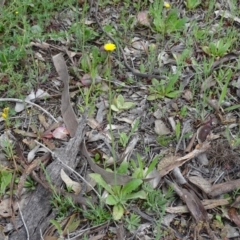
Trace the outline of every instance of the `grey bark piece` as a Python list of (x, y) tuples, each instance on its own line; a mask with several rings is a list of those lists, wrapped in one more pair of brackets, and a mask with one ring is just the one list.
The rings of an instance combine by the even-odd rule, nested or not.
[[(50, 204), (51, 193), (40, 185), (38, 186), (32, 197), (31, 197), (29, 202), (26, 206), (22, 211), (23, 217), (26, 223), (29, 232), (30, 240), (36, 240), (41, 239), (40, 234), (40, 229), (44, 233), (49, 224), (49, 220), (55, 218), (56, 212), (52, 212), (52, 207)], [(76, 157), (79, 151), (79, 147), (84, 137), (84, 129), (86, 125), (86, 115), (85, 113), (82, 119), (79, 124), (74, 138), (71, 139), (65, 148), (60, 148), (55, 151), (55, 160), (46, 168), (46, 170), (53, 184), (58, 187), (63, 183), (60, 176), (60, 170), (64, 167), (60, 162), (56, 160), (58, 158), (64, 163), (73, 169), (75, 169), (78, 163), (76, 160)], [(16, 225), (21, 228), (14, 232), (9, 236), (10, 240), (27, 240), (26, 230), (21, 223), (20, 217), (16, 217)]]

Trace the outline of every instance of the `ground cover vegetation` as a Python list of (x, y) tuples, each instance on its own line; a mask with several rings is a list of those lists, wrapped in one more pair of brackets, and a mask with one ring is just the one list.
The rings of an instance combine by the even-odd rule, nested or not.
[(46, 240), (71, 239), (240, 239), (239, 195), (240, 133), (239, 123), (240, 93), (240, 61), (239, 36), (240, 18), (239, 1), (206, 0), (166, 1), (156, 0), (110, 0), (85, 1), (63, 0), (52, 1), (40, 0), (8, 1), (0, 0), (0, 172), (0, 198), (1, 234), (3, 239), (42, 239)]

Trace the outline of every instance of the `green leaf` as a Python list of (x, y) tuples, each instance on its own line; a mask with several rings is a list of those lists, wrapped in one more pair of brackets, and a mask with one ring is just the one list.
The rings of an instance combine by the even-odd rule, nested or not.
[(172, 91), (174, 92), (167, 93), (166, 96), (167, 97), (171, 98), (175, 98), (178, 97), (181, 92), (182, 91)]
[(0, 188), (0, 192), (1, 196), (3, 194), (5, 194), (6, 189), (11, 182), (12, 177), (12, 173), (8, 171), (4, 171), (4, 169), (1, 173), (0, 171), (0, 183), (1, 183)]
[(169, 79), (169, 80), (166, 87), (165, 92), (167, 93), (172, 92), (175, 84), (178, 80), (179, 74), (174, 74), (170, 76)]
[(120, 165), (117, 171), (119, 174), (126, 174), (127, 172), (127, 170), (129, 166), (129, 162), (125, 161), (123, 161)]
[(69, 233), (71, 233), (75, 231), (78, 227), (80, 223), (80, 220), (76, 220), (76, 221), (71, 222), (73, 223), (68, 224), (68, 228), (67, 229)]
[(124, 103), (124, 98), (121, 94), (117, 97), (116, 102), (118, 104), (116, 104), (119, 109), (121, 109), (123, 107)]
[(179, 120), (176, 125), (176, 130), (175, 131), (177, 139), (178, 140), (179, 140), (181, 132), (181, 124)]
[(113, 191), (115, 196), (118, 195), (120, 195), (120, 192), (122, 188), (122, 186), (118, 185), (114, 185), (113, 187), (112, 185), (112, 189)]
[(159, 161), (159, 157), (157, 155), (152, 161), (149, 166), (146, 172), (146, 177), (151, 171), (152, 173), (152, 171), (155, 167)]
[(211, 52), (209, 47), (207, 46), (202, 46), (202, 49), (206, 54), (211, 55)]
[(117, 201), (116, 197), (112, 195), (108, 195), (106, 199), (106, 204), (110, 205), (114, 205), (118, 204), (119, 201)]
[(158, 86), (160, 83), (157, 79), (153, 78), (152, 81), (152, 85), (154, 86)]
[(113, 219), (116, 220), (120, 220), (122, 217), (124, 213), (124, 209), (122, 205), (120, 204), (116, 204), (118, 205), (114, 205), (113, 210)]
[(137, 169), (134, 169), (134, 171), (132, 175), (134, 178), (141, 179), (144, 177), (144, 173), (143, 169), (139, 168), (135, 168)]
[(184, 18), (177, 20), (174, 26), (174, 30), (176, 31), (177, 30), (181, 30), (185, 25), (187, 21), (187, 18)]
[(146, 199), (147, 197), (147, 195), (145, 191), (143, 190), (138, 191), (140, 192), (133, 193), (126, 196), (127, 201), (128, 200), (133, 199), (140, 199), (138, 198), (142, 199)]
[(50, 224), (51, 222), (56, 228), (59, 234), (63, 233), (62, 232), (62, 231), (60, 223), (55, 220), (50, 220)]
[(126, 194), (130, 193), (135, 190), (141, 185), (143, 181), (140, 179), (134, 179), (130, 181), (124, 186), (123, 186), (122, 190), (122, 194), (124, 195), (128, 195)]
[(114, 111), (119, 112), (120, 111), (115, 105), (111, 105), (111, 109)]
[(114, 194), (111, 188), (104, 180), (101, 176), (101, 175), (96, 173), (92, 173), (88, 175), (92, 178), (101, 186), (109, 193), (113, 195), (114, 195)]
[(114, 28), (110, 25), (105, 25), (103, 28), (105, 32), (106, 32), (110, 33)]
[(236, 109), (240, 109), (240, 104), (236, 104), (236, 105), (231, 106), (224, 109), (225, 113), (227, 111), (231, 111)]
[(143, 160), (139, 153), (137, 153), (137, 156), (138, 166), (141, 170), (142, 168), (143, 170), (144, 166)]
[(131, 108), (135, 106), (135, 103), (131, 102), (124, 102), (124, 103), (121, 108), (122, 109), (126, 110)]
[(139, 117), (137, 120), (136, 119), (132, 128), (131, 133), (131, 134), (135, 132), (136, 131), (138, 127), (140, 122)]
[(121, 132), (123, 133), (120, 133), (120, 139), (119, 140), (122, 146), (125, 147), (126, 147), (126, 143), (127, 144), (129, 139), (126, 133), (125, 132)]
[(148, 100), (150, 101), (155, 100), (162, 97), (163, 96), (156, 94), (152, 94), (154, 95), (150, 95), (147, 97), (147, 101)]

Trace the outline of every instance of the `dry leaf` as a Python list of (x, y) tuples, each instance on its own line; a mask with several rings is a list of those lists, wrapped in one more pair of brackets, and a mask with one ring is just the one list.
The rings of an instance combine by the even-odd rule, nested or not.
[(160, 160), (160, 161), (157, 168), (158, 170), (159, 171), (160, 171), (165, 168), (165, 167), (170, 165), (174, 162), (180, 157), (172, 155), (167, 155), (169, 156), (166, 156)]
[(231, 207), (228, 211), (228, 214), (232, 222), (233, 221), (239, 228), (240, 226), (240, 218), (237, 212), (236, 208)]
[(95, 121), (95, 119), (90, 117), (89, 119), (88, 117), (87, 124), (93, 129), (95, 129), (100, 127), (100, 125), (96, 119)]
[(183, 94), (183, 98), (188, 101), (190, 101), (188, 102), (192, 101), (193, 97), (192, 91), (187, 89), (186, 89)]
[(80, 193), (81, 189), (81, 184), (78, 182), (74, 181), (65, 173), (63, 169), (61, 169), (61, 174), (60, 172), (61, 178), (67, 186), (67, 187), (72, 189), (75, 193), (77, 196)]
[(64, 85), (61, 101), (61, 111), (64, 122), (69, 132), (71, 137), (74, 137), (77, 129), (78, 124), (77, 119), (70, 102), (69, 89), (69, 77), (67, 67), (64, 59), (61, 53), (54, 56), (53, 57), (53, 62), (57, 72), (58, 72), (60, 79), (63, 81)]
[(208, 194), (209, 193), (211, 192), (212, 188), (212, 186), (210, 182), (203, 178), (198, 176), (191, 176), (193, 177), (189, 177), (188, 180), (199, 188), (204, 192)]
[(49, 125), (46, 121), (46, 119), (44, 115), (40, 114), (39, 113), (38, 118), (42, 126), (46, 129), (48, 129)]
[[(149, 183), (154, 190), (158, 185), (161, 179), (161, 176), (160, 176), (158, 171), (155, 169), (154, 169), (146, 176), (147, 177), (143, 180), (148, 182), (148, 185)], [(152, 179), (150, 180), (148, 181), (148, 179)]]
[(235, 180), (219, 184), (213, 185), (211, 192), (210, 191), (209, 196), (214, 197), (219, 195), (224, 194), (231, 191), (238, 189), (240, 185), (240, 179), (236, 180)]
[(107, 235), (105, 234), (99, 234), (95, 236), (94, 236), (88, 239), (91, 240), (97, 240), (105, 238), (103, 237)]
[(93, 83), (96, 83), (94, 84), (101, 82), (102, 80), (103, 79), (99, 76), (96, 76), (94, 80), (90, 74), (84, 74), (84, 76), (80, 79), (82, 84), (85, 86), (89, 86)]
[(96, 173), (100, 174), (105, 181), (106, 182), (111, 185), (124, 185), (128, 183), (128, 182), (133, 179), (131, 177), (127, 175), (123, 175), (112, 172), (107, 171), (98, 166), (91, 158), (88, 153), (84, 141), (81, 145), (80, 149), (81, 153), (85, 156), (92, 170)]
[(240, 197), (239, 195), (231, 205), (231, 207), (239, 208), (240, 204)]
[(203, 205), (195, 193), (192, 191), (191, 190), (189, 191), (185, 189), (182, 189), (182, 196), (180, 196), (182, 199), (186, 204), (189, 210), (197, 223), (200, 221), (206, 222), (208, 219), (207, 213)]
[(40, 145), (36, 145), (28, 154), (27, 158), (28, 162), (31, 162), (35, 157), (37, 152), (40, 147)]
[(53, 131), (52, 136), (57, 139), (62, 139), (66, 138), (69, 133), (67, 129), (65, 127), (61, 126), (59, 127), (58, 127)]
[(161, 177), (165, 176), (167, 174), (171, 171), (176, 167), (178, 167), (182, 165), (193, 158), (204, 152), (208, 149), (210, 148), (210, 143), (206, 141), (202, 144), (200, 144), (191, 152), (182, 157), (177, 158), (174, 156), (170, 156), (163, 159), (162, 160), (159, 164), (158, 167), (158, 169), (160, 172)]
[(170, 131), (162, 120), (156, 120), (155, 123), (155, 129), (154, 129), (156, 133), (160, 136), (167, 135), (171, 133)]
[(54, 150), (56, 147), (53, 141), (52, 143), (50, 140), (43, 138), (42, 139), (42, 140), (45, 146), (46, 145), (50, 150)]
[(141, 25), (146, 26), (150, 26), (150, 24), (148, 16), (148, 12), (146, 11), (142, 11), (138, 13), (137, 16), (137, 22)]
[[(7, 218), (7, 217), (11, 217), (12, 215), (11, 201), (10, 198), (5, 199), (1, 200), (0, 205), (0, 216)], [(17, 206), (15, 204), (14, 211), (17, 210)]]
[[(201, 201), (203, 205), (206, 210), (211, 209), (213, 209), (220, 206), (224, 206), (229, 204), (230, 198), (226, 199), (206, 199)], [(171, 213), (188, 213), (189, 211), (189, 209), (184, 205), (185, 206), (168, 207), (166, 208), (166, 212)]]
[(38, 137), (37, 134), (31, 132), (27, 132), (23, 130), (17, 129), (12, 130), (16, 133), (25, 137), (29, 137), (36, 138)]

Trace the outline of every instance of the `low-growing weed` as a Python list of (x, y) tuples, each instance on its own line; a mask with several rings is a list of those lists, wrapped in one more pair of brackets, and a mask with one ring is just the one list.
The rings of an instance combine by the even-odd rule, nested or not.
[(186, 0), (185, 4), (187, 8), (191, 10), (196, 8), (197, 7), (201, 4), (201, 1), (199, 0)]
[(110, 213), (107, 209), (104, 208), (103, 204), (100, 203), (100, 205), (93, 205), (91, 204), (88, 206), (89, 208), (85, 210), (82, 210), (83, 216), (87, 219), (94, 225), (98, 225), (110, 220), (111, 220), (112, 217)]
[(175, 90), (175, 84), (177, 83), (179, 75), (178, 74), (174, 74), (169, 76), (168, 80), (161, 80), (159, 81), (155, 79), (152, 80), (152, 86), (149, 87), (149, 91), (150, 93), (148, 97), (146, 98), (149, 100), (154, 100), (166, 97), (171, 98), (175, 98), (179, 96), (181, 92), (181, 90)]
[(126, 147), (128, 142), (129, 142), (129, 140), (133, 134), (137, 129), (139, 125), (139, 119), (137, 119), (133, 124), (132, 128), (129, 134), (128, 135), (124, 132), (120, 132), (119, 134), (120, 138), (119, 141), (121, 145), (125, 148)]
[(155, 0), (150, 6), (149, 12), (153, 19), (153, 29), (158, 32), (163, 34), (169, 34), (174, 32), (183, 30), (186, 22), (187, 22), (187, 18), (179, 18), (177, 9), (172, 9), (168, 11), (169, 10), (164, 9), (164, 2)]
[(107, 191), (108, 195), (105, 200), (106, 204), (114, 207), (113, 208), (112, 216), (114, 220), (120, 220), (123, 216), (125, 209), (127, 209), (127, 205), (130, 200), (139, 199), (146, 199), (146, 195), (145, 191), (139, 189), (140, 185), (144, 182), (140, 179), (134, 179), (128, 182), (126, 185), (122, 186), (109, 186), (103, 179), (100, 174), (94, 173), (89, 175), (102, 187)]
[(137, 228), (139, 225), (141, 220), (140, 216), (133, 213), (129, 214), (131, 215), (125, 217), (124, 222), (125, 220), (125, 224), (124, 224), (127, 229), (131, 232), (132, 232), (137, 229)]

